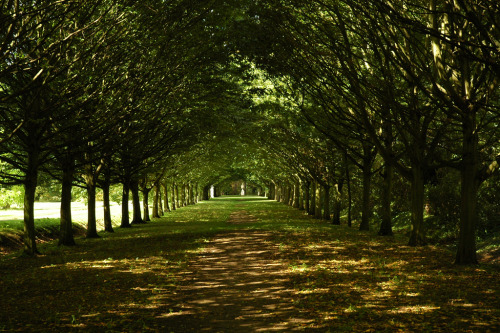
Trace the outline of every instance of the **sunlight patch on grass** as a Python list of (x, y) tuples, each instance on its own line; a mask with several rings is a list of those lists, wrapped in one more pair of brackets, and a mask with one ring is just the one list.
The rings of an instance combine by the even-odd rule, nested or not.
[(395, 309), (394, 309), (387, 311), (388, 313), (397, 314), (409, 314), (407, 313), (416, 314), (421, 314), (431, 312), (440, 309), (440, 307), (433, 305), (415, 305), (413, 306), (401, 306)]

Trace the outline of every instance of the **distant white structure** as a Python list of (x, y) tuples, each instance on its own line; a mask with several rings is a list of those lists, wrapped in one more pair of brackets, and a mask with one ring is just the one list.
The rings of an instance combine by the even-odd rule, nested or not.
[(211, 185), (210, 190), (210, 198), (214, 198), (215, 196), (215, 189), (214, 185)]

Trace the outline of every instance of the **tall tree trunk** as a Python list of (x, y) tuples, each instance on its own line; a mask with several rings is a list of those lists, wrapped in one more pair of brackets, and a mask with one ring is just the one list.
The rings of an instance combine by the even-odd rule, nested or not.
[(152, 218), (160, 218), (159, 209), (159, 201), (161, 200), (160, 197), (159, 189), (160, 187), (158, 182), (156, 182), (153, 189), (154, 193), (153, 204), (152, 214)]
[(71, 212), (71, 208), (72, 194), (71, 194), (75, 168), (75, 164), (74, 160), (70, 158), (64, 163), (62, 167), (63, 171), (62, 180), (61, 203), (60, 216), (60, 226), (59, 245), (72, 246), (76, 244), (74, 238), (73, 233), (73, 229)]
[(149, 189), (146, 187), (144, 187), (142, 191), (143, 195), (143, 221), (145, 222), (149, 222), (151, 221), (149, 211), (149, 197), (150, 189)]
[(346, 165), (346, 178), (348, 194), (348, 210), (347, 223), (348, 227), (352, 227), (352, 200), (351, 181), (350, 174), (348, 165), (347, 167)]
[(315, 207), (314, 216), (316, 219), (321, 219), (322, 217), (322, 203), (323, 205), (322, 198), (322, 186), (318, 184), (316, 186), (316, 194), (315, 192), (316, 199), (315, 203), (316, 203)]
[(303, 183), (300, 179), (299, 182), (299, 189), (298, 187), (299, 195), (299, 210), (305, 210), (305, 202), (304, 198), (305, 194)]
[(323, 219), (328, 220), (326, 221), (330, 220), (330, 214), (331, 216), (330, 209), (330, 186), (328, 185), (324, 185), (323, 188)]
[(141, 210), (140, 205), (141, 207), (139, 192), (139, 187), (138, 180), (134, 179), (132, 179), (130, 183), (130, 189), (132, 194), (133, 214), (132, 224), (141, 224), (145, 223), (143, 219), (142, 220)]
[(391, 209), (392, 197), (393, 171), (393, 166), (389, 163), (386, 162), (384, 165), (383, 182), (382, 188), (381, 209), (381, 222), (380, 229), (378, 234), (384, 236), (393, 236), (392, 225), (392, 213)]
[(181, 195), (180, 196), (180, 207), (185, 207), (187, 205), (186, 200), (186, 185), (184, 184), (182, 184), (180, 188)]
[(207, 185), (203, 187), (203, 191), (202, 200), (207, 201), (210, 199), (210, 185)]
[(333, 209), (334, 207), (333, 215), (332, 224), (336, 225), (340, 225), (341, 224), (340, 220), (341, 210), (341, 196), (343, 185), (343, 181), (339, 181), (337, 185), (336, 183), (334, 187), (334, 202)]
[(179, 187), (176, 183), (175, 188), (175, 193), (176, 207), (180, 208), (181, 207), (180, 204), (181, 201), (179, 197)]
[[(170, 212), (168, 195), (168, 186), (165, 182), (165, 184), (160, 181), (159, 180), (158, 187), (159, 185), (158, 191), (158, 195), (159, 199), (158, 203), (158, 207), (161, 216), (165, 215), (166, 212)], [(162, 199), (163, 196), (163, 201)]]
[(412, 168), (411, 189), (410, 187), (411, 195), (411, 230), (409, 242), (408, 244), (411, 246), (419, 246), (425, 244), (425, 230), (423, 221), (424, 201), (424, 173), (422, 165), (413, 165)]
[(308, 214), (312, 216), (314, 216), (314, 215), (316, 208), (316, 183), (313, 179), (313, 181), (311, 181), (310, 194), (310, 202)]
[[(158, 205), (159, 215), (164, 217), (165, 211), (170, 211), (168, 207), (168, 195), (167, 186), (163, 186), (160, 181), (158, 184)], [(162, 198), (163, 197), (165, 201), (165, 203), (164, 204)]]
[(309, 180), (305, 180), (307, 181), (304, 181), (304, 208), (307, 213), (311, 212), (310, 211), (310, 187), (311, 183)]
[(103, 197), (104, 221), (104, 227), (106, 232), (114, 232), (112, 224), (110, 205), (110, 185), (109, 176), (105, 174), (105, 180), (102, 184)]
[(479, 159), (478, 146), (478, 137), (476, 132), (475, 115), (472, 113), (468, 113), (463, 123), (462, 158), (462, 167), (460, 171), (461, 177), (461, 199), (460, 226), (457, 250), (455, 264), (477, 264), (476, 247), (477, 196), (478, 189), (480, 184), (478, 180), (478, 164)]
[(195, 200), (195, 191), (194, 186), (191, 182), (189, 185), (188, 183), (188, 197), (189, 199), (188, 204), (190, 205), (194, 205), (196, 203)]
[(123, 182), (122, 199), (122, 210), (121, 223), (120, 227), (123, 228), (127, 228), (131, 226), (130, 224), (129, 209), (129, 201), (130, 185), (130, 181), (131, 180), (127, 179)]
[(86, 177), (86, 185), (88, 206), (87, 210), (88, 216), (87, 221), (87, 225), (86, 238), (98, 238), (99, 236), (97, 232), (96, 206), (96, 182), (94, 174), (87, 173)]
[(36, 237), (34, 217), (34, 210), (35, 196), (38, 178), (38, 171), (39, 155), (37, 151), (30, 151), (28, 154), (27, 170), (25, 175), (24, 184), (24, 253), (31, 255), (39, 254), (36, 244)]
[(280, 200), (279, 185), (275, 183), (274, 199), (274, 201), (275, 199), (278, 203)]
[(171, 208), (169, 208), (173, 211), (176, 210), (177, 205), (176, 200), (176, 188), (175, 183), (172, 183), (171, 190)]
[(370, 220), (372, 215), (371, 196), (371, 182), (372, 176), (373, 156), (365, 152), (363, 160), (362, 179), (362, 215), (359, 230), (363, 230), (367, 231), (370, 230)]

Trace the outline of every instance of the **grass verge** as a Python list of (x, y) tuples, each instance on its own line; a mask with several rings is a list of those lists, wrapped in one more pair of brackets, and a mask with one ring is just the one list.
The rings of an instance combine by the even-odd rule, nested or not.
[[(19, 331), (152, 332), (161, 331), (162, 325), (182, 309), (177, 293), (180, 285), (191, 284), (189, 261), (202, 250), (214, 235), (236, 229), (268, 230), (274, 235), (272, 240), (279, 248), (278, 260), (286, 264), (287, 287), (294, 295), (294, 305), (313, 320), (308, 326), (296, 329), (314, 332), (373, 331), (384, 332), (495, 332), (500, 330), (500, 295), (499, 266), (485, 264), (472, 267), (452, 266), (453, 254), (441, 247), (431, 246), (411, 248), (395, 237), (382, 237), (313, 219), (296, 210), (278, 203), (258, 198), (224, 197), (177, 210), (151, 223), (118, 230), (113, 234), (105, 234), (99, 239), (77, 239), (78, 245), (74, 247), (58, 247), (53, 243), (40, 244), (43, 255), (36, 258), (11, 256), (0, 259), (0, 285), (2, 308), (0, 315), (0, 331)], [(249, 223), (227, 224), (228, 217), (235, 211), (244, 211), (252, 217)]]

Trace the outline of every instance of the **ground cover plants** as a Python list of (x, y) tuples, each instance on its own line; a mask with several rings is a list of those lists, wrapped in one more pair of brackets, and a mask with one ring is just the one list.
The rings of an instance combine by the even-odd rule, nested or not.
[(35, 258), (16, 255), (5, 256), (0, 261), (0, 288), (2, 303), (0, 315), (0, 331), (94, 331), (122, 332), (130, 331), (157, 332), (165, 331), (186, 332), (192, 329), (218, 331), (285, 331), (350, 332), (354, 331), (455, 332), (496, 332), (500, 327), (499, 266), (490, 264), (467, 267), (453, 265), (453, 253), (445, 248), (435, 246), (407, 247), (405, 241), (396, 237), (383, 237), (314, 219), (288, 206), (258, 197), (223, 197), (180, 209), (150, 223), (118, 230), (99, 239), (78, 239), (76, 247), (58, 247), (53, 243), (41, 244), (40, 249), (43, 254)]

